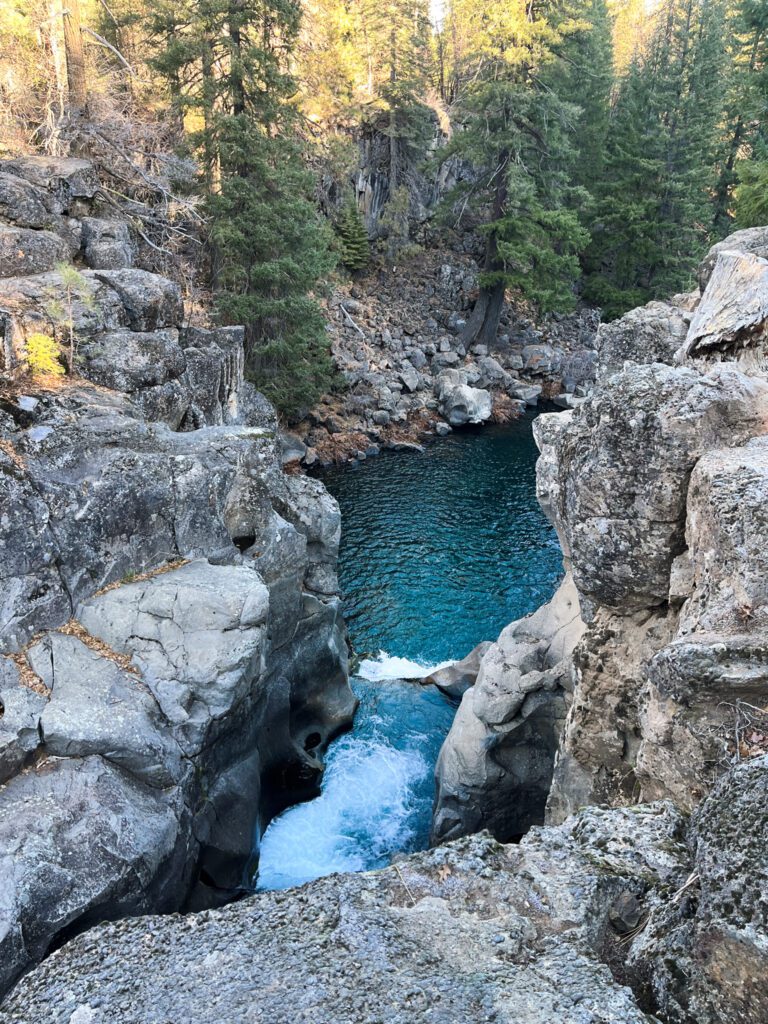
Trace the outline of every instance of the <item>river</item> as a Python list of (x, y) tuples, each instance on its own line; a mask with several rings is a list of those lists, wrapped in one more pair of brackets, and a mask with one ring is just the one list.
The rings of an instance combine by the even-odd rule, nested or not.
[(535, 451), (529, 414), (508, 426), (459, 432), (431, 443), (423, 454), (385, 453), (354, 468), (343, 467), (324, 472), (322, 478), (341, 506), (343, 527), (339, 572), (351, 640), (360, 660), (352, 685), (361, 702), (353, 730), (330, 746), (321, 796), (289, 809), (272, 822), (262, 838), (258, 888), (286, 888), (332, 872), (362, 870), (386, 865), (394, 853), (424, 848), (428, 841), (435, 761), (456, 707), (433, 689), (402, 680), (420, 677), (433, 665), (464, 656), (482, 640), (494, 640), (507, 623), (528, 613), (550, 598), (562, 573), (560, 549), (553, 531), (542, 514), (535, 499)]

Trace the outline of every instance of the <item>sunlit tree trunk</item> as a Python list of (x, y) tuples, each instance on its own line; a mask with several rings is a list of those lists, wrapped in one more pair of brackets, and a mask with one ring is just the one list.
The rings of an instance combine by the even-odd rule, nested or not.
[(69, 113), (73, 115), (80, 115), (87, 111), (88, 96), (79, 0), (65, 0), (63, 15), (64, 40), (67, 72)]

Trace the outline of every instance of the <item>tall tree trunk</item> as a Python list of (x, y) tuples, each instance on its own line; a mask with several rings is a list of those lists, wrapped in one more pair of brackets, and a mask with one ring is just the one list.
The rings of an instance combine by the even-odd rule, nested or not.
[[(503, 280), (489, 286), (482, 286), (471, 314), (461, 334), (461, 341), (467, 347), (475, 342), (492, 346), (496, 338), (505, 295), (505, 285)], [(493, 214), (493, 221), (501, 219), (505, 210), (508, 191), (505, 170), (509, 156), (506, 152), (501, 154), (498, 181), (494, 195)], [(487, 274), (500, 272), (504, 267), (499, 257), (496, 231), (488, 233), (483, 270)]]
[(229, 6), (228, 22), (231, 45), (231, 57), (232, 65), (231, 70), (233, 114), (237, 116), (245, 113), (245, 90), (243, 77), (242, 58), (241, 18), (238, 2), (231, 2)]
[(68, 102), (70, 114), (78, 115), (87, 111), (88, 96), (79, 0), (65, 0), (65, 6), (63, 10), (63, 24), (68, 86)]

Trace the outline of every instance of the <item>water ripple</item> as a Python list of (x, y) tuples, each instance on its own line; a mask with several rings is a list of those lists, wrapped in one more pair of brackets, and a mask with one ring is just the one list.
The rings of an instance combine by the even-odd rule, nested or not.
[(352, 469), (340, 468), (324, 472), (322, 479), (340, 502), (343, 520), (340, 574), (350, 632), (356, 650), (363, 653), (384, 649), (414, 660), (438, 661), (461, 657), (481, 640), (494, 639), (508, 622), (530, 612), (550, 597), (562, 569), (558, 544), (535, 499), (535, 464), (537, 453), (531, 435), (530, 415), (509, 426), (456, 434), (433, 442), (422, 455), (385, 453)]

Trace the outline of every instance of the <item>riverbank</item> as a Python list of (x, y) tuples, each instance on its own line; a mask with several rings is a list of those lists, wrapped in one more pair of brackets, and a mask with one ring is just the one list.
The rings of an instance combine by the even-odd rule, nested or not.
[(478, 343), (466, 348), (460, 336), (476, 296), (478, 267), (472, 256), (446, 248), (420, 252), (396, 266), (387, 267), (336, 290), (326, 305), (326, 315), (333, 356), (341, 382), (339, 393), (325, 397), (292, 431), (284, 449), (290, 458), (311, 466), (359, 460), (386, 449), (423, 443), (427, 437), (443, 435), (468, 423), (506, 424), (540, 401), (554, 399), (563, 407), (573, 407), (587, 392), (594, 378), (596, 362), (595, 339), (600, 314), (590, 309), (538, 318), (523, 304), (507, 303), (493, 348)]

